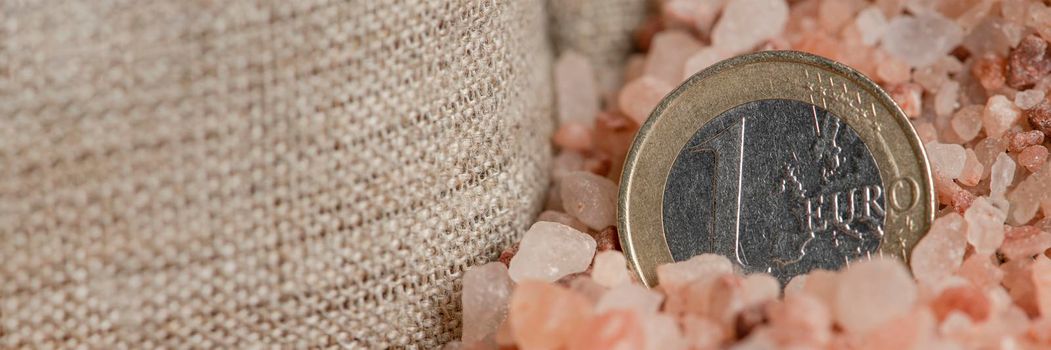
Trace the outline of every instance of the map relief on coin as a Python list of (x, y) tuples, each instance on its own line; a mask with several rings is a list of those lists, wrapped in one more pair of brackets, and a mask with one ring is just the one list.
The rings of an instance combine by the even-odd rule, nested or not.
[(722, 113), (697, 131), (678, 155), (669, 173), (663, 199), (663, 220), (666, 238), (674, 260), (681, 261), (698, 254), (711, 252), (725, 255), (748, 271), (768, 271), (783, 280), (816, 268), (836, 269), (850, 260), (877, 252), (884, 233), (885, 193), (877, 166), (868, 148), (854, 131), (838, 117), (817, 106), (796, 100), (772, 99), (748, 102)]

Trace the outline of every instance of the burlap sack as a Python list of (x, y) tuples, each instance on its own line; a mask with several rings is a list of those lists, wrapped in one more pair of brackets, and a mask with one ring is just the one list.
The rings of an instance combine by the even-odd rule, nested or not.
[(542, 0), (353, 0), (349, 1), (183, 0), (131, 1), (106, 0), (0, 1), (0, 347), (177, 348), (301, 347), (346, 345), (353, 348), (434, 347), (459, 336), (458, 279), (465, 267), (493, 258), (528, 226), (546, 186), (551, 128), (550, 65)]

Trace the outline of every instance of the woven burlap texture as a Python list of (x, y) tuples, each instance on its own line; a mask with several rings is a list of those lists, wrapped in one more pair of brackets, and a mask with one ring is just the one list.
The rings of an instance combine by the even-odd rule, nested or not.
[(345, 346), (351, 348), (434, 347), (459, 337), (459, 278), (466, 267), (494, 258), (526, 229), (538, 210), (546, 185), (552, 133), (549, 48), (542, 0), (353, 0), (347, 1), (181, 0), (131, 1), (106, 0), (0, 1), (0, 348), (220, 348)]

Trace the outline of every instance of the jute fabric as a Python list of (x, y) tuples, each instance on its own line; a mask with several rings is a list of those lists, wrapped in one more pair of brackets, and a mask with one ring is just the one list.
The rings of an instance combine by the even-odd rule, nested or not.
[(459, 337), (459, 279), (466, 267), (492, 259), (524, 231), (538, 210), (546, 186), (552, 129), (549, 48), (542, 0), (306, 0), (288, 1), (246, 0), (0, 0), (0, 348), (243, 348), (268, 347), (433, 348)]

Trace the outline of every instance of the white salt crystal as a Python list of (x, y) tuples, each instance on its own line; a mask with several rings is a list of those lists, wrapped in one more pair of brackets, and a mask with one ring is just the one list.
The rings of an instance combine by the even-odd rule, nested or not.
[(660, 285), (666, 287), (680, 286), (685, 285), (697, 279), (714, 277), (733, 272), (733, 266), (727, 258), (721, 255), (715, 254), (702, 254), (685, 261), (661, 265), (657, 267), (658, 280)]
[(1015, 225), (1020, 225), (1029, 222), (1036, 214), (1037, 210), (1042, 208), (1046, 219), (1051, 213), (1051, 184), (1051, 162), (1047, 162), (1039, 169), (1017, 185), (1017, 187), (1009, 194), (1008, 198), (1010, 201), (1010, 214), (1011, 223)]
[(926, 12), (914, 17), (906, 15), (897, 17), (890, 21), (882, 39), (883, 46), (889, 53), (898, 57), (914, 67), (923, 67), (933, 64), (940, 58), (948, 53), (962, 41), (963, 31), (955, 22), (942, 16), (935, 12)]
[(1003, 225), (1007, 215), (984, 197), (977, 197), (964, 214), (964, 218), (967, 223), (967, 240), (974, 248), (977, 253), (986, 255), (994, 253), (1003, 241), (1004, 237), (1004, 229)]
[(950, 125), (957, 135), (965, 142), (974, 139), (978, 134), (982, 126), (982, 120), (984, 109), (984, 105), (971, 105), (959, 109), (953, 116)]
[(1007, 153), (1000, 153), (992, 164), (990, 178), (990, 197), (997, 198), (1003, 198), (1008, 186), (1012, 183), (1014, 176), (1016, 165), (1012, 158)]
[(878, 6), (874, 5), (859, 12), (855, 20), (855, 23), (861, 35), (862, 42), (866, 45), (875, 45), (882, 37), (887, 27), (888, 22), (882, 11)]
[(679, 85), (683, 78), (683, 68), (688, 58), (701, 49), (701, 45), (690, 33), (679, 30), (668, 30), (656, 34), (653, 39), (651, 48), (646, 60), (644, 71), (644, 75), (657, 78), (673, 86)]
[(509, 273), (512, 280), (519, 283), (525, 280), (538, 280), (552, 282), (570, 274), (585, 271), (590, 264), (596, 248), (596, 242), (591, 236), (559, 223), (541, 221), (532, 225), (520, 242), (519, 249), (510, 262)]
[(595, 307), (596, 314), (600, 314), (606, 311), (613, 310), (634, 310), (641, 316), (657, 312), (663, 299), (663, 295), (638, 284), (629, 283), (620, 285), (609, 290), (601, 297)]
[(966, 159), (966, 151), (962, 146), (955, 144), (944, 144), (936, 142), (926, 144), (926, 150), (933, 170), (946, 177), (953, 179), (958, 178), (962, 172)]
[(675, 317), (665, 314), (652, 314), (644, 318), (644, 322), (646, 345), (645, 350), (685, 350), (689, 348), (686, 340), (683, 336), (682, 331)]
[(942, 84), (941, 85), (935, 96), (934, 102), (935, 112), (938, 116), (946, 116), (951, 115), (958, 105), (957, 101), (959, 89), (959, 83), (953, 81), (949, 81)]
[(586, 57), (573, 51), (566, 51), (560, 56), (555, 64), (554, 72), (555, 86), (559, 117), (560, 122), (576, 121), (590, 125), (599, 111), (599, 96), (596, 84), (593, 68)]
[(1014, 103), (1002, 95), (996, 95), (989, 98), (986, 104), (983, 117), (983, 126), (988, 137), (993, 138), (1000, 138), (1019, 118), (1021, 113)]
[(597, 253), (594, 259), (592, 274), (592, 278), (600, 285), (611, 288), (624, 283), (629, 283), (631, 279), (626, 266), (626, 260), (624, 256), (621, 252), (613, 250), (608, 250)]
[(585, 171), (568, 172), (560, 178), (559, 188), (563, 206), (566, 213), (572, 215), (592, 229), (599, 230), (615, 224), (618, 187), (610, 179)]
[(763, 42), (781, 33), (788, 21), (789, 7), (785, 0), (730, 0), (726, 5), (720, 19), (713, 29), (711, 37), (713, 45), (730, 54), (739, 54), (754, 48)]
[(835, 296), (835, 305), (831, 308), (834, 312), (838, 324), (852, 334), (863, 334), (888, 321), (909, 311), (917, 298), (917, 289), (911, 276), (904, 266), (899, 261), (880, 259), (875, 259), (855, 263), (846, 268), (839, 276)]
[(491, 262), (486, 264), (469, 268), (464, 274), (463, 281), (462, 303), (463, 307), (463, 325), (462, 342), (471, 344), (481, 340), (490, 334), (494, 333), (507, 316), (508, 308), (508, 300), (513, 288), (513, 283), (508, 274), (507, 268), (501, 262)]
[(708, 47), (698, 51), (688, 58), (684, 65), (683, 74), (683, 80), (718, 62), (729, 57), (718, 49), (714, 47)]
[(962, 263), (967, 244), (965, 233), (965, 222), (963, 217), (956, 213), (951, 213), (935, 220), (927, 234), (918, 242), (913, 251), (910, 263), (914, 275), (919, 282), (928, 286), (933, 285), (950, 276), (959, 268)]
[(1045, 96), (1045, 91), (1038, 89), (1030, 89), (1016, 93), (1014, 100), (1016, 106), (1021, 109), (1031, 109), (1044, 100)]

